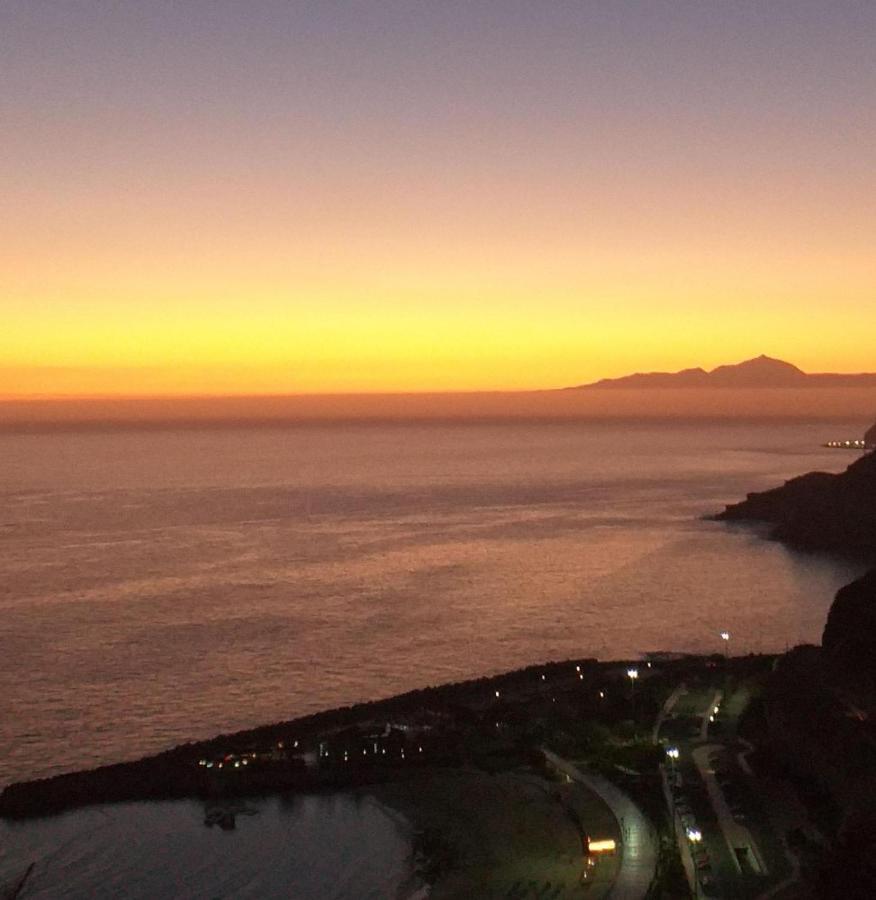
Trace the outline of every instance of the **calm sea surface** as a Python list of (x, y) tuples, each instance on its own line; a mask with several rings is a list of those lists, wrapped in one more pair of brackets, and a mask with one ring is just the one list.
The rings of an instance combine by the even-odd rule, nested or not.
[(90, 808), (44, 819), (19, 823), (0, 822), (0, 886), (16, 882), (31, 861), (36, 863), (21, 900), (214, 900), (221, 897), (236, 900), (382, 900), (419, 895), (409, 871), (409, 842), (405, 828), (370, 798), (339, 795), (263, 799), (249, 804), (251, 815), (238, 815), (236, 831), (228, 832), (204, 827), (204, 804), (192, 801), (116, 805)]
[(140, 756), (183, 741), (427, 685), (572, 656), (622, 657), (658, 649), (715, 651), (719, 629), (731, 630), (733, 652), (779, 650), (800, 641), (817, 641), (834, 591), (857, 573), (853, 568), (791, 553), (746, 531), (700, 520), (726, 503), (814, 468), (841, 470), (852, 458), (818, 448), (825, 438), (858, 434), (860, 426), (785, 426), (437, 425), (0, 435), (0, 783)]

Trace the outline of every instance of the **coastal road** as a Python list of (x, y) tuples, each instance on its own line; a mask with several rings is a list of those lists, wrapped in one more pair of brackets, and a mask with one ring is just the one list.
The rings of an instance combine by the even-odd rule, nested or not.
[(620, 864), (618, 874), (608, 896), (613, 900), (642, 900), (646, 895), (655, 877), (658, 853), (653, 831), (648, 821), (633, 801), (622, 791), (609, 781), (594, 773), (583, 771), (546, 748), (542, 748), (544, 755), (550, 765), (586, 787), (601, 798), (612, 811), (622, 835)]

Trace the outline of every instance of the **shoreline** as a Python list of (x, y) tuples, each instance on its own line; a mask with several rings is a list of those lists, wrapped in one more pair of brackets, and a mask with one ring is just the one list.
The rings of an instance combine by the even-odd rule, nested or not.
[[(449, 721), (479, 719), (495, 705), (498, 693), (529, 701), (547, 688), (568, 689), (586, 677), (588, 684), (621, 683), (628, 665), (651, 665), (639, 659), (603, 661), (585, 658), (533, 665), (492, 676), (418, 689), (384, 699), (326, 710), (291, 720), (273, 723), (184, 744), (136, 760), (8, 784), (0, 793), (0, 818), (21, 819), (51, 815), (70, 809), (104, 803), (170, 799), (274, 794), (281, 791), (313, 792), (360, 788), (404, 779), (421, 769), (457, 765), (467, 754), (458, 746), (436, 740)], [(401, 757), (369, 756), (346, 768), (321, 756), (321, 748), (365, 726), (388, 731), (387, 746), (400, 748)], [(749, 654), (741, 657), (705, 656), (664, 653), (649, 656), (667, 674), (676, 670), (694, 671), (718, 665), (743, 668), (753, 660), (773, 660), (781, 654)], [(404, 747), (419, 735), (422, 756), (404, 755)]]

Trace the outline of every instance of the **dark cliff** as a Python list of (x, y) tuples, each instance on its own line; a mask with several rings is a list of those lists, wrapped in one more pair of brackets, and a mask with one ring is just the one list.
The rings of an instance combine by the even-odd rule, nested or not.
[(810, 791), (814, 790), (829, 801), (816, 824), (830, 841), (817, 878), (817, 896), (825, 898), (872, 898), (876, 892), (876, 789), (876, 573), (876, 569), (839, 591), (828, 615), (821, 648), (808, 646), (794, 648), (779, 661), (765, 693), (767, 739), (772, 757)]
[(765, 492), (749, 494), (745, 501), (729, 506), (715, 518), (724, 521), (758, 521), (771, 523), (773, 537), (797, 548), (816, 551), (823, 551), (876, 559), (876, 453), (870, 453), (857, 460), (845, 471), (839, 474), (815, 472), (792, 479), (782, 486)]
[(876, 698), (876, 569), (842, 589), (837, 594), (828, 616), (822, 639), (822, 651), (832, 679), (866, 700)]
[(866, 446), (872, 448), (876, 448), (876, 424), (874, 424), (865, 434), (864, 438)]

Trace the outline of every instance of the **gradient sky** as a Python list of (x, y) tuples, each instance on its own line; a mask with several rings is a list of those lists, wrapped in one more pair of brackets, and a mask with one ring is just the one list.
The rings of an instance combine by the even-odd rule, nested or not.
[(509, 389), (561, 386), (634, 370), (716, 365), (767, 352), (812, 371), (876, 369), (876, 4), (869, 2), (413, 2), (208, 2), (3, 0), (0, 13), (0, 393), (187, 393)]

